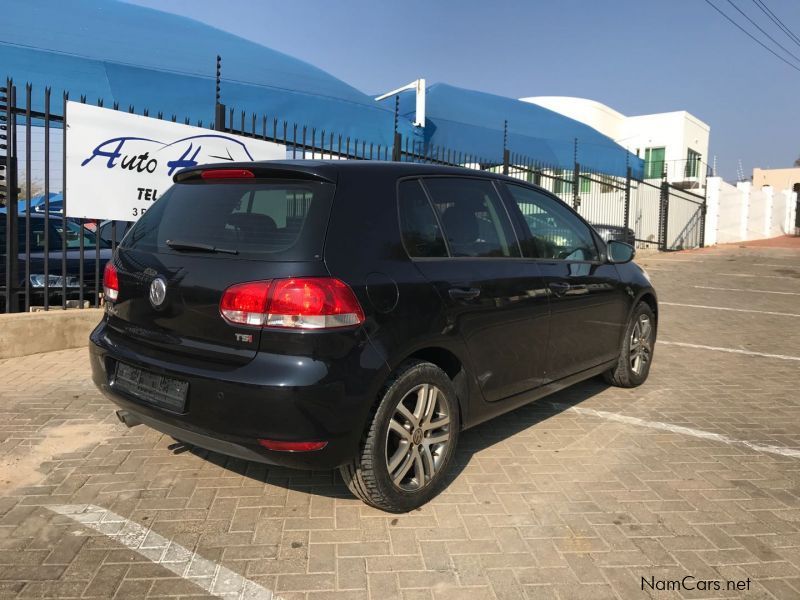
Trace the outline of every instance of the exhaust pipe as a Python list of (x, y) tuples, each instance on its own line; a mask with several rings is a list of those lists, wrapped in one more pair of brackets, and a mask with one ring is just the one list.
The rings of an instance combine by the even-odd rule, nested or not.
[(131, 413), (127, 411), (123, 410), (117, 410), (116, 415), (120, 422), (124, 424), (129, 428), (134, 427), (141, 424), (141, 421), (137, 418)]

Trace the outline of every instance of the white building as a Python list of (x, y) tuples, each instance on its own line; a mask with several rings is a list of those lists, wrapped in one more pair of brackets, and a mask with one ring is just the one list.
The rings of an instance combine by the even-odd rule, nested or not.
[(669, 182), (687, 188), (703, 187), (705, 183), (709, 142), (710, 127), (688, 112), (680, 111), (634, 116), (627, 116), (601, 103), (584, 98), (552, 96), (525, 97), (520, 100), (538, 105), (586, 124), (601, 132), (645, 161), (645, 179), (660, 179), (664, 173)]

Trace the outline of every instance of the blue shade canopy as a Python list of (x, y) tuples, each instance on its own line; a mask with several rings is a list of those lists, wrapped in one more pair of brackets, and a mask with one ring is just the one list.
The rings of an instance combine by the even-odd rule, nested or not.
[[(102, 98), (106, 107), (117, 101), (124, 110), (131, 104), (140, 114), (146, 107), (153, 115), (159, 112), (210, 124), (214, 117), (216, 54), (223, 56), (222, 102), (237, 111), (234, 126), (241, 127), (241, 111), (246, 111), (245, 128), (250, 130), (252, 113), (266, 116), (279, 119), (278, 135), (282, 135), (283, 121), (287, 121), (289, 138), (294, 124), (308, 127), (360, 141), (390, 147), (394, 140), (394, 100), (380, 103), (337, 78), (305, 62), (188, 18), (110, 0), (17, 0), (3, 13), (0, 37), (0, 79), (11, 76), (19, 83), (33, 83), (32, 109), (43, 111), (43, 87), (50, 86), (55, 93), (52, 110), (60, 114), (60, 93), (67, 90), (73, 100), (85, 95), (91, 104)], [(417, 141), (424, 132), (425, 143), (499, 162), (503, 152), (503, 121), (508, 120), (508, 147), (514, 152), (555, 168), (573, 169), (576, 138), (578, 162), (587, 169), (624, 176), (628, 162), (636, 178), (643, 175), (643, 162), (591, 127), (533, 104), (437, 83), (427, 89), (427, 122), (423, 132), (413, 128), (414, 94), (401, 94), (401, 115), (397, 128), (405, 140)], [(18, 103), (24, 105), (24, 89), (18, 96)], [(257, 119), (257, 132), (261, 132), (261, 120)]]
[[(69, 91), (73, 100), (84, 94), (91, 103), (101, 98), (108, 107), (116, 100), (123, 109), (132, 104), (138, 112), (145, 110), (211, 123), (214, 117), (216, 54), (223, 56), (222, 102), (238, 110), (235, 125), (239, 127), (241, 110), (247, 111), (246, 127), (251, 128), (251, 112), (288, 121), (290, 136), (293, 122), (334, 133), (389, 146), (393, 140), (394, 112), (349, 85), (318, 68), (294, 58), (191, 19), (146, 8), (107, 0), (18, 0), (3, 13), (0, 40), (0, 78), (13, 77), (20, 83), (30, 81), (34, 86), (34, 110), (42, 110), (44, 86), (50, 86), (58, 96), (53, 103), (58, 108), (61, 90)], [(411, 124), (401, 123), (401, 133), (411, 132)]]
[[(577, 160), (584, 169), (625, 177), (628, 164), (632, 169), (633, 176), (640, 179), (643, 174), (643, 161), (609, 138), (587, 125), (537, 105), (491, 94), (459, 88), (438, 82), (427, 88), (425, 139), (427, 144), (469, 153), (484, 159), (501, 162), (503, 154), (504, 121), (508, 121), (508, 146), (511, 151), (546, 165), (571, 170), (575, 163), (577, 139)], [(414, 118), (415, 103), (414, 94), (401, 95), (401, 114), (410, 119)]]

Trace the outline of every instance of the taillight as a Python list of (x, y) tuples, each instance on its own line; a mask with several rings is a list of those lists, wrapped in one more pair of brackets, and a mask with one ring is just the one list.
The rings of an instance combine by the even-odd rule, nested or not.
[(357, 325), (364, 321), (364, 314), (351, 289), (340, 280), (331, 278), (296, 278), (276, 280), (271, 291), (267, 326), (312, 329), (322, 329)]
[(261, 326), (266, 323), (267, 313), (267, 306), (271, 280), (250, 282), (234, 285), (224, 291), (220, 304), (220, 311), (222, 316), (231, 323), (255, 326)]
[(112, 301), (116, 301), (119, 293), (119, 282), (117, 269), (113, 265), (110, 260), (105, 266), (103, 278), (103, 283), (105, 298)]
[(349, 286), (336, 278), (291, 278), (243, 283), (229, 287), (223, 294), (220, 304), (220, 312), (225, 319), (233, 324), (305, 329), (326, 329), (358, 325), (364, 321), (364, 312)]
[(256, 177), (252, 171), (243, 169), (211, 169), (209, 170), (202, 171), (200, 175), (202, 179), (206, 180), (213, 179), (248, 179)]

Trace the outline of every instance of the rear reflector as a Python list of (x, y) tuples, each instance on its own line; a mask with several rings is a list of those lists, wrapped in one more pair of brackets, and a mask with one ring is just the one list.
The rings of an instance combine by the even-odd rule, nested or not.
[(234, 324), (256, 326), (303, 329), (325, 329), (360, 325), (364, 320), (364, 313), (358, 301), (350, 288), (337, 278), (293, 278), (250, 282), (234, 285), (225, 290), (220, 302), (220, 312), (224, 319)]
[(113, 265), (110, 260), (105, 266), (103, 278), (104, 295), (107, 300), (116, 301), (119, 293), (119, 282), (117, 269)]
[(256, 177), (252, 171), (241, 169), (213, 169), (211, 170), (206, 170), (201, 172), (201, 178), (205, 180), (212, 179), (247, 179)]
[(288, 452), (304, 452), (315, 451), (323, 449), (328, 443), (324, 441), (308, 442), (295, 442), (259, 439), (258, 443), (262, 446), (270, 450)]

